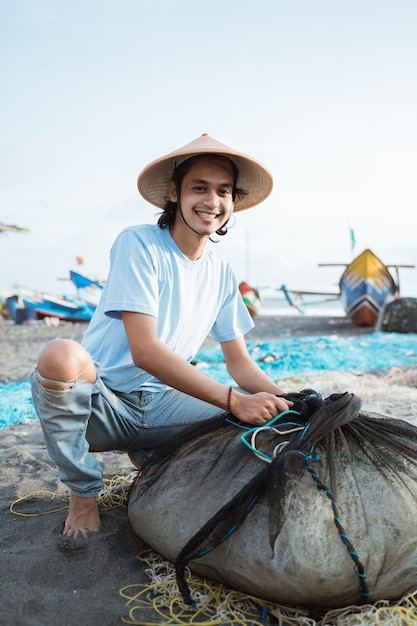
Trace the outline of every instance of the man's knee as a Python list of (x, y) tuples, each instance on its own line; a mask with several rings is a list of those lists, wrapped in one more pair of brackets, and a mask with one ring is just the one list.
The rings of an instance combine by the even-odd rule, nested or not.
[(96, 381), (96, 373), (94, 363), (91, 357), (85, 349), (78, 342), (68, 339), (54, 339), (47, 344), (38, 357), (37, 369), (40, 377), (40, 383), (44, 386), (54, 388), (54, 381), (62, 383), (72, 383), (78, 380), (85, 380), (92, 383)]

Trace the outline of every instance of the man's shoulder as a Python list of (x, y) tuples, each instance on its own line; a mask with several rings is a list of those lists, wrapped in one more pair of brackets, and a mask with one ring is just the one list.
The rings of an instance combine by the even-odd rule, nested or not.
[(130, 240), (142, 241), (144, 245), (152, 244), (154, 242), (160, 242), (162, 238), (162, 232), (160, 227), (156, 224), (141, 224), (137, 225), (132, 225), (124, 228), (117, 237), (118, 243), (123, 245)]
[(138, 224), (136, 225), (131, 225), (126, 227), (122, 230), (120, 234), (128, 233), (146, 236), (153, 236), (157, 234), (161, 229), (157, 224)]

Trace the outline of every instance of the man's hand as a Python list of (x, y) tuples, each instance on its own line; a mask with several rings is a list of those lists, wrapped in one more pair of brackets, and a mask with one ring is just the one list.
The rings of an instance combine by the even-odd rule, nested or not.
[(269, 393), (265, 392), (261, 392), (249, 395), (243, 394), (233, 389), (230, 400), (231, 414), (243, 422), (255, 425), (263, 425), (275, 417), (280, 413), (289, 409), (293, 404), (292, 402)]

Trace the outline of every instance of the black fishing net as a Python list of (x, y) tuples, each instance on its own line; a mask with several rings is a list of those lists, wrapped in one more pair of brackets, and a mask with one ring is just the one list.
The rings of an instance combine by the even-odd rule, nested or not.
[[(233, 574), (234, 559), (228, 555), (228, 546), (239, 529), (240, 543), (247, 518), (253, 521), (262, 502), (262, 532), (266, 533), (272, 553), (278, 547), (284, 525), (286, 534), (291, 509), (286, 503), (291, 495), (298, 501), (295, 515), (310, 515), (302, 510), (303, 485), (316, 489), (323, 497), (322, 508), (327, 501), (326, 524), (331, 513), (335, 541), (342, 545), (351, 565), (343, 565), (356, 575), (356, 592), (348, 591), (356, 602), (367, 602), (375, 596), (366, 572), (372, 555), (357, 550), (355, 543), (363, 545), (363, 535), (367, 532), (374, 543), (380, 541), (381, 529), (378, 525), (378, 537), (372, 538), (372, 519), (374, 507), (381, 511), (381, 498), (387, 496), (387, 507), (397, 507), (404, 500), (417, 504), (417, 428), (407, 422), (361, 411), (361, 400), (352, 393), (334, 394), (324, 399), (315, 391), (308, 389), (284, 396), (295, 403), (287, 417), (256, 433), (256, 444), (246, 436), (245, 424), (226, 419), (224, 414), (184, 430), (170, 443), (157, 451), (144, 468), (143, 474), (133, 491), (129, 511), (134, 530), (158, 550), (159, 535), (165, 532), (172, 540), (175, 554), (168, 555), (175, 563), (179, 588), (188, 603), (191, 599), (185, 577), (185, 568), (203, 562), (207, 555), (218, 552), (217, 562), (225, 561), (223, 571), (219, 563), (214, 569), (212, 560), (206, 575), (239, 586), (242, 573)], [(146, 519), (135, 520), (135, 500), (139, 509), (149, 494), (155, 507), (166, 508), (171, 489), (178, 489), (179, 499), (176, 517), (179, 525), (186, 525), (191, 511), (204, 522), (188, 536), (183, 530), (177, 532), (171, 525), (146, 531)], [(187, 497), (194, 482), (194, 496), (192, 504), (181, 502), (181, 494)], [(261, 532), (256, 523), (251, 522), (248, 541)], [(260, 584), (267, 598), (272, 598), (274, 585)], [(410, 570), (409, 561), (417, 547), (402, 556), (405, 568)], [(285, 592), (283, 598), (277, 591), (277, 600), (291, 601), (291, 592)], [(386, 532), (403, 535), (403, 528), (389, 528)], [(334, 600), (329, 597), (329, 605), (338, 605), (339, 591)], [(417, 563), (410, 577), (417, 583)], [(392, 577), (397, 578), (402, 566), (397, 565)], [(265, 561), (273, 559), (265, 546)], [(303, 572), (299, 570), (299, 584), (303, 586)], [(246, 565), (256, 577), (256, 571), (250, 563)], [(213, 484), (223, 496), (216, 497)], [(379, 571), (373, 581), (383, 579)], [(364, 484), (364, 477), (369, 476), (370, 484)], [(314, 593), (305, 597), (309, 604)], [(358, 510), (362, 519), (358, 528)], [(409, 583), (409, 577), (403, 581), (406, 587)], [(322, 531), (317, 530), (317, 542)], [(298, 599), (303, 603), (302, 591)], [(204, 515), (197, 512), (204, 508)], [(278, 583), (282, 573), (277, 574)]]

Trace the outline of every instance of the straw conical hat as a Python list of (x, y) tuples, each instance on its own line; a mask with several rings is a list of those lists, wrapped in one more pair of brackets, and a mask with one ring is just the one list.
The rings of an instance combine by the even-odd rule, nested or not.
[(245, 154), (239, 152), (216, 140), (205, 133), (194, 141), (166, 155), (155, 160), (143, 169), (138, 178), (138, 189), (142, 196), (153, 205), (163, 209), (168, 193), (169, 184), (175, 167), (190, 157), (205, 154), (214, 154), (224, 156), (231, 159), (236, 165), (239, 171), (237, 186), (248, 192), (241, 198), (236, 197), (234, 207), (235, 211), (247, 209), (260, 203), (272, 192), (273, 180), (271, 173), (257, 160)]

